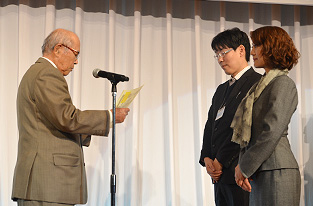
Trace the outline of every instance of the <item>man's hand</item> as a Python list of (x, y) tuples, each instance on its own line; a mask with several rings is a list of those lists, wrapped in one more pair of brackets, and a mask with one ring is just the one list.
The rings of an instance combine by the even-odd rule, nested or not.
[(252, 188), (250, 183), (248, 179), (249, 178), (245, 178), (242, 173), (239, 167), (239, 165), (237, 165), (235, 169), (235, 180), (238, 186), (242, 188), (244, 190), (248, 192), (252, 192), (251, 191)]
[(215, 158), (213, 162), (213, 165), (215, 169), (218, 173), (217, 172), (214, 176), (214, 180), (216, 181), (219, 181), (222, 173), (222, 168), (223, 168), (221, 163)]
[(121, 123), (124, 122), (125, 119), (128, 114), (128, 112), (131, 110), (128, 108), (116, 108), (115, 122), (117, 123)]
[(222, 171), (222, 164), (215, 158), (213, 162), (214, 167), (217, 171), (218, 170)]
[(213, 180), (213, 182), (217, 182), (219, 180), (222, 173), (221, 167), (222, 168), (220, 164), (217, 160), (216, 158), (215, 161), (214, 161), (208, 157), (207, 157), (205, 158), (204, 159), (204, 160), (207, 172), (211, 177)]

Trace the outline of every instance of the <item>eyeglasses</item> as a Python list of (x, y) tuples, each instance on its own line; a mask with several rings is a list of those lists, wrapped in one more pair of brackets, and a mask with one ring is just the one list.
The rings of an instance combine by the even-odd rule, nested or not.
[(79, 54), (80, 52), (63, 44), (60, 44), (63, 46), (72, 51), (76, 58), (77, 60), (79, 56)]
[(225, 58), (223, 57), (228, 53), (234, 49), (232, 48), (226, 51), (222, 52), (221, 52), (213, 56), (217, 59), (217, 60), (221, 57)]

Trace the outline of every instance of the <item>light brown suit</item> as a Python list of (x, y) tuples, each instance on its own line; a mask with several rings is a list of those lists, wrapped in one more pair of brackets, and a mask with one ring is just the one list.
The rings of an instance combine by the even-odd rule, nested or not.
[(14, 174), (12, 199), (23, 199), (62, 203), (73, 204), (85, 204), (87, 201), (87, 191), (86, 178), (82, 146), (88, 146), (90, 142), (90, 135), (98, 135), (107, 136), (109, 131), (109, 116), (108, 111), (103, 111), (90, 110), (82, 111), (75, 108), (69, 95), (67, 83), (61, 72), (50, 64), (46, 59), (39, 58), (35, 64), (26, 72), (19, 86), (17, 98), (17, 114), (19, 133), (18, 156)]

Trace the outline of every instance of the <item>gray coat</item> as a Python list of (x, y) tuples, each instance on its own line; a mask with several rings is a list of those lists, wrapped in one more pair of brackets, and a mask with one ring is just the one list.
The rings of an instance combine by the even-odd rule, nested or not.
[(291, 150), (289, 142), (287, 138), (288, 128), (292, 115), (295, 111), (298, 103), (297, 91), (295, 83), (286, 75), (275, 77), (264, 90), (254, 104), (253, 111), (251, 135), (251, 140), (247, 147), (241, 150), (239, 161), (240, 168), (244, 176), (251, 177), (255, 174), (261, 171), (266, 171), (287, 168), (298, 168), (298, 165), (294, 156)]

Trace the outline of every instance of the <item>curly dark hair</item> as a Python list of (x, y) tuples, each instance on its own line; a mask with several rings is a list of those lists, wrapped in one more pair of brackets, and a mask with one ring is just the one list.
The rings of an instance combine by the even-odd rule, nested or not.
[(261, 53), (263, 56), (264, 61), (266, 65), (272, 68), (276, 68), (282, 70), (286, 69), (291, 70), (298, 62), (299, 57), (300, 59), (300, 54), (296, 48), (291, 38), (286, 31), (279, 27), (273, 26), (266, 26), (256, 29), (255, 31), (251, 31), (250, 34), (252, 41), (255, 46), (262, 46)]

